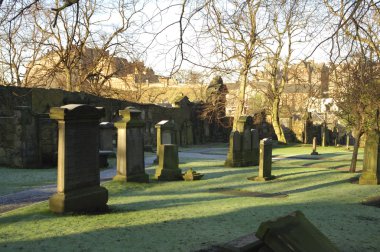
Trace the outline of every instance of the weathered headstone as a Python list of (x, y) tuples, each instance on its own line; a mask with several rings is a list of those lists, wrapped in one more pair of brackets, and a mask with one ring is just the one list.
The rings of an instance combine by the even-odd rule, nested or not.
[(117, 174), (113, 179), (117, 181), (136, 182), (149, 182), (149, 176), (145, 173), (144, 152), (144, 122), (141, 118), (141, 111), (136, 109), (133, 107), (128, 107), (123, 110), (119, 110), (119, 115), (123, 118), (114, 124), (117, 129), (118, 136), (117, 141)]
[(318, 155), (318, 152), (316, 151), (317, 149), (317, 138), (315, 137), (313, 137), (313, 149), (311, 155)]
[(380, 133), (375, 130), (373, 130), (369, 132), (368, 131), (367, 136), (364, 152), (363, 166), (363, 170), (362, 174), (359, 179), (359, 184), (370, 184), (375, 185), (380, 184)]
[(272, 166), (272, 141), (273, 140), (266, 138), (260, 141), (260, 153), (259, 170), (259, 174), (257, 177), (249, 178), (250, 180), (259, 181), (265, 181), (270, 180), (276, 178), (271, 174)]
[(176, 138), (175, 125), (173, 121), (169, 120), (163, 120), (161, 121), (154, 126), (157, 130), (157, 145), (156, 158), (153, 162), (157, 164), (159, 160), (160, 152), (159, 154), (160, 148), (160, 146), (164, 144), (176, 144)]
[(64, 106), (51, 108), (49, 117), (58, 121), (59, 136), (58, 141), (58, 163), (57, 186), (57, 192), (49, 200), (49, 206), (51, 211), (59, 213), (83, 211), (93, 211), (102, 210), (107, 207), (108, 195), (108, 191), (104, 188), (100, 186), (100, 177), (98, 161), (99, 149), (99, 120), (104, 114), (104, 109), (86, 105), (74, 104)]
[(158, 180), (165, 181), (182, 180), (182, 173), (178, 166), (179, 165), (178, 152), (178, 146), (173, 144), (165, 144), (160, 146), (160, 151), (159, 164), (156, 170), (155, 176)]
[(258, 130), (254, 129), (251, 129), (251, 135), (252, 139), (251, 141), (252, 145), (252, 149), (251, 153), (252, 157), (252, 165), (258, 165), (259, 163), (259, 146), (260, 142)]
[(110, 122), (103, 122), (99, 124), (100, 128), (100, 134), (99, 155), (99, 167), (101, 168), (108, 167), (108, 157), (110, 156), (114, 156), (114, 151), (113, 142), (114, 136), (116, 132), (115, 131), (114, 124)]
[(256, 235), (260, 240), (264, 242), (265, 246), (269, 247), (270, 251), (293, 252), (297, 251), (302, 252), (320, 252), (322, 251), (335, 252), (339, 251), (333, 243), (319, 230), (304, 216), (302, 212), (297, 211), (295, 212), (283, 217), (261, 223), (256, 233)]
[(225, 166), (230, 167), (240, 167), (242, 163), (242, 148), (241, 137), (241, 133), (237, 131), (233, 131), (230, 135), (229, 144), (229, 148), (226, 161), (225, 162)]

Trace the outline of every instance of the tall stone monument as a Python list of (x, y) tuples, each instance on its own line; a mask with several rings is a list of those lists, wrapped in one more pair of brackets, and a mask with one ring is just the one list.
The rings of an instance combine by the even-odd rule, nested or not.
[(155, 125), (155, 127), (157, 131), (157, 145), (156, 158), (154, 161), (154, 163), (158, 164), (159, 162), (160, 150), (160, 146), (166, 144), (176, 144), (176, 134), (175, 123), (171, 120), (163, 120), (161, 121)]
[(87, 211), (95, 211), (107, 209), (108, 191), (104, 188), (100, 186), (100, 177), (98, 160), (99, 150), (99, 120), (105, 114), (103, 108), (97, 108), (89, 105), (73, 104), (64, 106), (51, 108), (50, 113), (50, 118), (58, 121), (58, 162), (57, 185), (57, 192), (49, 200), (49, 206), (50, 210), (57, 213)]
[(119, 115), (123, 118), (114, 124), (117, 129), (118, 136), (117, 141), (117, 173), (113, 180), (131, 182), (149, 182), (149, 176), (145, 173), (144, 152), (144, 128), (145, 124), (143, 120), (141, 120), (141, 111), (133, 107), (128, 107), (123, 110), (119, 110)]
[(380, 184), (380, 133), (375, 130), (371, 130), (367, 135), (367, 139), (365, 145), (363, 164), (363, 170), (362, 174), (359, 179), (359, 184), (368, 184), (375, 185)]

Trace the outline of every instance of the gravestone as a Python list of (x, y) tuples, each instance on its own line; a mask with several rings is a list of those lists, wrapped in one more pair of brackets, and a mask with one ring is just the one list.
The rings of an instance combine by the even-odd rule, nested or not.
[(118, 136), (117, 139), (117, 174), (112, 180), (130, 182), (149, 182), (149, 176), (145, 173), (144, 152), (144, 128), (145, 124), (143, 120), (141, 120), (141, 111), (136, 109), (133, 107), (128, 107), (123, 110), (119, 110), (119, 115), (123, 118), (114, 124), (117, 129)]
[(313, 137), (313, 149), (311, 155), (318, 155), (318, 152), (316, 151), (317, 149), (317, 138), (315, 137)]
[(283, 217), (261, 223), (255, 235), (270, 249), (264, 251), (270, 251), (293, 252), (297, 251), (302, 252), (323, 252), (321, 251), (335, 252), (339, 251), (333, 243), (319, 230), (307, 219), (301, 211), (297, 211), (295, 212)]
[(367, 135), (364, 152), (363, 166), (363, 170), (362, 174), (359, 179), (359, 184), (368, 184), (375, 185), (380, 184), (380, 133), (374, 130), (368, 132)]
[(229, 142), (229, 148), (226, 161), (225, 162), (225, 166), (230, 167), (238, 167), (242, 166), (242, 149), (241, 136), (240, 132), (236, 131), (232, 131), (230, 135)]
[(251, 135), (252, 141), (251, 139), (252, 149), (251, 153), (252, 157), (252, 164), (250, 164), (255, 166), (259, 164), (259, 145), (260, 143), (258, 130), (254, 129), (251, 129)]
[(74, 104), (64, 106), (51, 108), (50, 113), (50, 118), (58, 121), (58, 162), (57, 185), (57, 192), (49, 200), (49, 207), (51, 211), (58, 213), (85, 211), (92, 211), (103, 210), (107, 208), (108, 195), (108, 191), (104, 188), (100, 186), (100, 177), (98, 160), (99, 150), (99, 120), (105, 113), (105, 109), (86, 105)]
[(113, 156), (114, 156), (114, 152), (113, 141), (115, 133), (115, 131), (114, 124), (110, 122), (103, 122), (99, 124), (100, 128), (100, 134), (99, 155), (99, 167), (101, 168), (108, 167), (108, 157)]
[(157, 143), (156, 158), (154, 161), (155, 164), (158, 164), (160, 153), (160, 146), (164, 144), (176, 144), (176, 136), (175, 125), (173, 121), (171, 120), (163, 120), (161, 121), (155, 125), (155, 127), (157, 131)]
[(178, 146), (174, 144), (165, 144), (160, 146), (160, 151), (159, 164), (156, 170), (155, 176), (158, 180), (165, 181), (182, 180), (182, 173), (178, 166), (179, 162), (178, 155)]
[(270, 180), (276, 178), (271, 174), (272, 166), (272, 140), (268, 138), (266, 138), (260, 141), (260, 150), (259, 171), (259, 176), (251, 178), (247, 178), (255, 181), (265, 181)]

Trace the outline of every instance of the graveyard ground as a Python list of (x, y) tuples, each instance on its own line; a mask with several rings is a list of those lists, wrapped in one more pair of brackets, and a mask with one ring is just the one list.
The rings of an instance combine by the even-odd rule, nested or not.
[[(246, 178), (257, 175), (258, 167), (234, 168), (224, 168), (223, 164), (227, 150), (226, 145), (211, 145), (180, 149), (180, 167), (184, 173), (189, 167), (205, 175), (202, 180), (190, 182), (152, 182), (148, 184), (122, 183), (107, 181), (101, 184), (109, 190), (109, 212), (102, 214), (73, 214), (59, 215), (49, 212), (47, 200), (42, 202), (0, 214), (0, 251), (30, 251), (193, 251), (229, 241), (240, 236), (257, 231), (260, 222), (298, 210), (303, 211), (307, 218), (335, 243), (341, 251), (378, 251), (380, 247), (380, 219), (379, 208), (362, 205), (361, 201), (368, 197), (380, 195), (380, 186), (359, 185), (355, 182), (360, 173), (352, 174), (347, 172), (351, 153), (343, 148), (328, 147), (318, 148), (319, 156), (310, 156), (311, 147), (300, 145), (276, 147), (273, 151), (273, 169), (272, 174), (276, 176), (276, 180), (265, 182), (253, 182)], [(0, 196), (38, 185), (46, 185), (55, 181), (55, 169), (28, 170), (0, 168)], [(147, 162), (147, 172), (153, 177), (155, 167)], [(362, 164), (362, 149), (358, 165), (360, 171)]]

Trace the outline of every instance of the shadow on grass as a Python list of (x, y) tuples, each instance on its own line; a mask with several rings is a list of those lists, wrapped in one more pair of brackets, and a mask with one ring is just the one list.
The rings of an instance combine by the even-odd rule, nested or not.
[[(348, 247), (353, 251), (364, 251), (363, 242), (369, 239), (365, 246), (376, 246), (376, 234), (370, 235), (374, 229), (374, 219), (368, 216), (361, 217), (360, 221), (355, 225), (355, 229), (366, 230), (366, 226), (372, 225), (367, 234), (357, 233), (354, 239), (347, 240), (353, 230), (353, 222), (340, 214), (346, 209), (356, 209), (357, 204), (348, 204), (344, 206), (338, 203), (330, 202), (309, 202), (304, 204), (283, 204), (272, 206), (265, 205), (257, 206), (250, 206), (223, 212), (217, 214), (209, 213), (205, 216), (178, 216), (172, 219), (162, 216), (156, 219), (154, 223), (144, 224), (131, 224), (120, 216), (117, 212), (104, 215), (108, 217), (121, 218), (116, 227), (108, 226), (107, 219), (102, 219), (94, 223), (88, 223), (87, 230), (73, 233), (79, 225), (85, 225), (89, 219), (78, 218), (65, 223), (65, 232), (46, 233), (47, 238), (26, 238), (26, 240), (10, 241), (16, 237), (8, 240), (0, 239), (0, 250), (5, 251), (25, 250), (32, 251), (110, 251), (194, 251), (214, 245), (224, 243), (243, 235), (256, 231), (261, 222), (299, 210), (303, 211), (307, 218), (343, 251), (347, 251)], [(33, 213), (37, 215), (35, 221), (46, 219), (46, 213)], [(124, 212), (128, 211), (129, 205), (117, 205)], [(143, 204), (137, 206), (136, 211), (144, 211)], [(168, 209), (168, 216), (175, 214), (175, 209)], [(191, 202), (195, 209), (200, 205), (196, 202)], [(56, 217), (54, 222), (58, 224), (61, 217)], [(59, 226), (52, 227), (52, 230), (59, 230)]]

